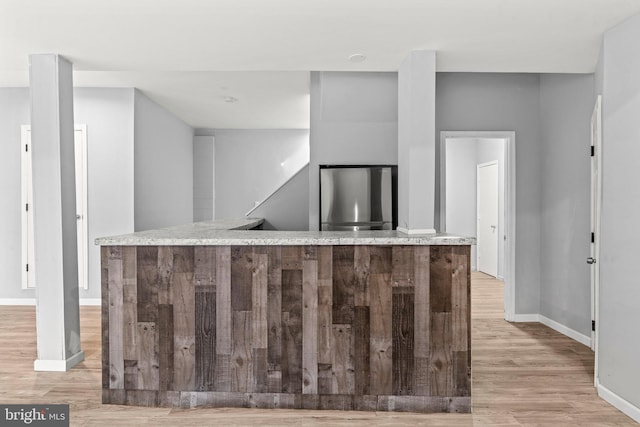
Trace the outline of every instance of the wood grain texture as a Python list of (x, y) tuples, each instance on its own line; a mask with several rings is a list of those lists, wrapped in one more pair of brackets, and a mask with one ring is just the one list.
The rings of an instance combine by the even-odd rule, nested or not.
[(109, 332), (104, 335), (103, 398), (106, 402), (169, 407), (229, 406), (412, 411), (468, 411), (471, 386), (469, 248), (405, 246), (346, 246), (314, 246), (116, 247), (103, 250), (103, 293), (108, 303), (103, 305), (103, 323)]
[(302, 281), (302, 342), (303, 346), (302, 351), (302, 392), (305, 394), (318, 394), (318, 298), (318, 275), (317, 254), (315, 250), (313, 252), (307, 251), (305, 257), (309, 257), (303, 261)]
[(393, 289), (392, 300), (392, 329), (393, 349), (392, 372), (393, 382), (392, 395), (414, 395), (414, 389), (415, 366), (414, 361), (414, 295), (411, 288), (407, 287), (397, 287)]
[(332, 292), (333, 303), (332, 320), (334, 324), (352, 324), (354, 315), (354, 294), (355, 282), (354, 259), (354, 246), (333, 246), (333, 294)]
[[(4, 371), (0, 389), (0, 400), (12, 404), (27, 404), (63, 401), (71, 405), (73, 426), (124, 425), (185, 426), (219, 425), (225, 426), (269, 425), (286, 426), (312, 425), (369, 427), (373, 425), (404, 426), (527, 426), (538, 425), (569, 426), (632, 426), (638, 424), (599, 397), (593, 386), (593, 352), (587, 347), (539, 323), (510, 323), (503, 320), (503, 283), (475, 271), (472, 275), (473, 361), (473, 412), (464, 414), (400, 412), (386, 413), (381, 411), (390, 399), (382, 397), (379, 412), (348, 412), (336, 410), (296, 410), (296, 396), (273, 392), (255, 401), (264, 403), (264, 408), (244, 406), (244, 397), (239, 399), (242, 407), (231, 408), (226, 394), (217, 392), (196, 392), (193, 402), (196, 408), (189, 410), (171, 410), (180, 406), (180, 392), (152, 392), (152, 407), (134, 406), (123, 407), (115, 404), (128, 402), (131, 406), (138, 391), (126, 390), (100, 390), (98, 373), (101, 368), (102, 335), (100, 307), (80, 306), (81, 345), (87, 359), (68, 372), (44, 374), (33, 370), (33, 358), (36, 353), (35, 328), (35, 306), (0, 306), (0, 364)], [(376, 411), (378, 396), (354, 396), (354, 410)], [(428, 405), (421, 401), (416, 412)], [(451, 412), (460, 406), (451, 403)], [(407, 402), (411, 396), (401, 396)], [(141, 396), (140, 401), (150, 402)]]

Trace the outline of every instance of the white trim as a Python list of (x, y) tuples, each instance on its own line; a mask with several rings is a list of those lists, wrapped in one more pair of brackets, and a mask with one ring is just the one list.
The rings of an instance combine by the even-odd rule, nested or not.
[(62, 372), (67, 371), (85, 359), (85, 355), (83, 351), (79, 351), (79, 352), (70, 357), (65, 360), (46, 360), (36, 359), (34, 362), (34, 371), (51, 371)]
[(600, 385), (599, 380), (596, 385), (599, 397), (606, 401), (619, 410), (640, 424), (640, 409), (607, 388), (601, 384)]
[(530, 323), (535, 322), (540, 323), (582, 344), (590, 347), (591, 343), (591, 338), (585, 335), (540, 314), (516, 314), (512, 321), (517, 323), (524, 322)]
[(1, 298), (0, 301), (0, 306), (35, 306), (36, 302), (35, 298)]
[[(0, 298), (0, 306), (36, 306), (36, 298)], [(79, 306), (101, 306), (101, 298), (79, 298)]]
[[(76, 124), (74, 130), (74, 147), (76, 182), (76, 193), (78, 193), (78, 169), (80, 169), (80, 183), (81, 189), (80, 194), (76, 194), (76, 214), (80, 216), (81, 223), (76, 225), (78, 229), (77, 236), (78, 241), (79, 287), (87, 291), (89, 285), (88, 264), (88, 195), (88, 167), (87, 124)], [(78, 206), (78, 199), (80, 199), (81, 206)], [(79, 139), (76, 137), (79, 132)]]
[(511, 322), (517, 322), (515, 323), (524, 322), (540, 322), (540, 319), (538, 314), (515, 314), (512, 319)]
[(397, 231), (405, 234), (412, 235), (434, 234), (436, 234), (436, 230), (434, 229), (409, 229), (402, 227), (397, 227)]
[[(594, 107), (591, 120), (591, 146), (594, 151), (594, 155), (591, 160), (591, 222), (590, 220), (591, 230), (594, 234), (594, 242), (590, 244), (590, 256), (594, 258), (598, 261), (600, 257), (601, 221), (602, 189), (602, 96), (598, 94)], [(591, 349), (595, 352), (594, 375), (594, 385), (598, 385), (599, 359), (599, 353), (598, 349), (599, 337), (599, 299), (600, 277), (600, 262), (590, 265), (591, 293), (591, 318), (595, 325), (591, 333), (592, 339)]]
[(440, 131), (440, 231), (446, 231), (445, 211), (446, 205), (446, 172), (445, 168), (446, 162), (446, 140), (453, 138), (481, 138), (502, 139), (506, 140), (505, 146), (504, 185), (505, 200), (504, 205), (505, 220), (504, 227), (505, 239), (504, 258), (504, 318), (508, 321), (517, 321), (515, 312), (516, 284), (515, 272), (516, 244), (516, 136), (514, 131)]
[(542, 315), (539, 315), (540, 323), (545, 325), (582, 344), (589, 347), (591, 346), (591, 338), (583, 334), (557, 322)]

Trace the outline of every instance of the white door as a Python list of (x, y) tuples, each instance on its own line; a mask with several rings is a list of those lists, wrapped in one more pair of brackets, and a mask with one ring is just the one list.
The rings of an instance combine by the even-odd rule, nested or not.
[[(74, 135), (76, 191), (76, 209), (78, 256), (78, 272), (79, 288), (88, 289), (88, 251), (87, 194), (87, 130), (86, 125), (76, 125)], [(34, 288), (36, 284), (34, 262), (33, 212), (32, 207), (33, 194), (32, 181), (31, 140), (31, 130), (29, 125), (23, 125), (21, 130), (22, 154), (22, 206), (23, 210), (22, 229), (22, 251), (23, 269), (22, 288)]]
[(498, 213), (499, 209), (499, 185), (498, 162), (494, 161), (485, 163), (477, 165), (477, 270), (496, 277), (498, 270), (498, 225), (499, 217)]
[(587, 259), (587, 263), (590, 264), (591, 290), (591, 316), (592, 322), (591, 349), (595, 351), (596, 362), (595, 365), (595, 376), (594, 380), (597, 386), (597, 361), (598, 355), (597, 346), (599, 283), (599, 265), (597, 261), (599, 256), (600, 224), (601, 186), (601, 179), (600, 175), (601, 165), (601, 96), (598, 95), (591, 120), (591, 228), (591, 234), (590, 255)]

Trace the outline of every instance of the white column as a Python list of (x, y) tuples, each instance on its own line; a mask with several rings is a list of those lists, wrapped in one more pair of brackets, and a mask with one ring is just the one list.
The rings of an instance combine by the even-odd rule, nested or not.
[(30, 55), (32, 168), (35, 257), (36, 293), (37, 357), (34, 363), (34, 370), (51, 371), (65, 371), (85, 359), (80, 347), (80, 331), (77, 256), (76, 224), (72, 64), (60, 56), (52, 54)]
[(411, 234), (435, 233), (434, 218), (435, 183), (435, 92), (436, 55), (434, 51), (412, 51), (400, 66), (398, 78), (398, 231)]

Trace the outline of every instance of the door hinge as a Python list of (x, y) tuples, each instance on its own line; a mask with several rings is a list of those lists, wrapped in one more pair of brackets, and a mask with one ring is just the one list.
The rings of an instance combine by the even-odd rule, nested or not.
[(26, 272), (29, 272), (29, 264), (26, 264)]
[(28, 144), (25, 144), (25, 152), (28, 152), (29, 151), (28, 146)]
[(591, 145), (593, 146), (590, 146), (590, 154), (592, 158), (595, 154), (595, 146)]
[(595, 243), (595, 233), (593, 232), (591, 232), (591, 243)]
[(596, 323), (595, 320), (592, 320), (592, 326), (591, 324), (592, 330), (592, 331), (596, 331), (595, 330)]
[(28, 203), (26, 204), (25, 205), (25, 209), (28, 213), (29, 210), (29, 206)]

